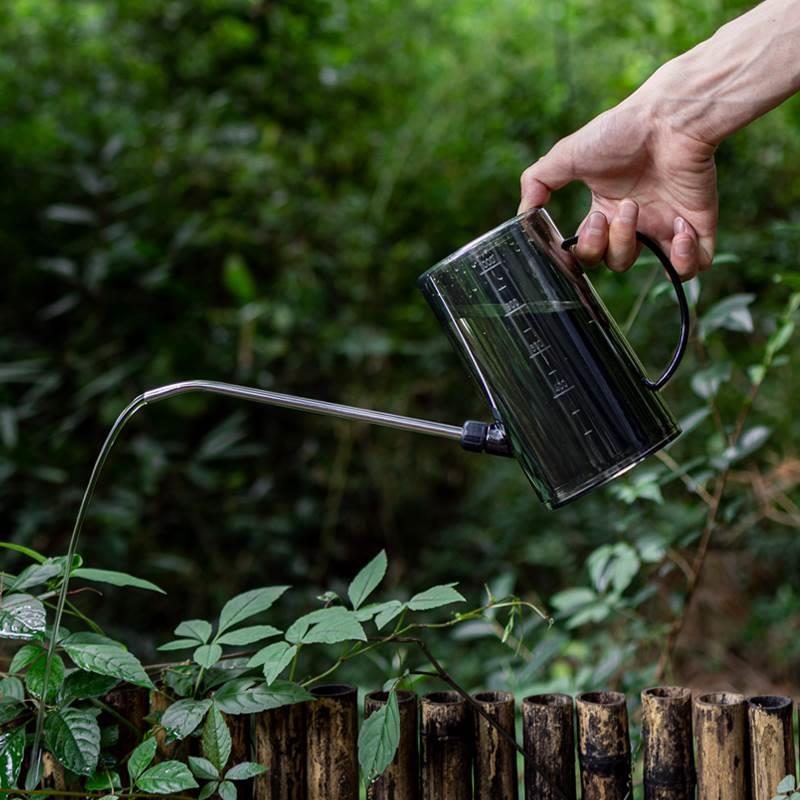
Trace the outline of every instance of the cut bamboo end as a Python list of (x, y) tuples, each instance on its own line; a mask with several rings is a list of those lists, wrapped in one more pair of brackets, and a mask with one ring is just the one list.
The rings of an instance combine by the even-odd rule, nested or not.
[(455, 691), (429, 693), (422, 698), (421, 709), (422, 800), (471, 800), (472, 794), (471, 767), (471, 751), (472, 723), (470, 710), (464, 700)]
[(687, 688), (667, 686), (647, 689), (642, 692), (643, 777), (645, 800), (694, 800), (696, 777), (694, 765), (692, 723), (692, 694)]
[(358, 776), (357, 744), (358, 724), (357, 689), (347, 684), (330, 684), (317, 686), (310, 691), (316, 699), (309, 703), (307, 713), (307, 800), (358, 800), (359, 785)]
[(306, 735), (307, 703), (299, 703), (268, 710), (257, 715), (254, 722), (254, 760), (266, 767), (268, 771), (255, 778), (253, 785), (253, 800), (306, 800), (306, 764), (307, 758)]
[(631, 756), (626, 701), (624, 693), (601, 691), (580, 694), (576, 699), (578, 726), (579, 757), (583, 800), (629, 800), (632, 787), (631, 778)]
[(515, 739), (515, 701), (512, 693), (499, 691), (475, 693), (473, 698), (493, 721), (497, 725), (509, 735), (510, 741), (482, 715), (474, 713), (474, 800), (517, 800), (517, 768), (516, 749), (512, 743)]
[(746, 800), (749, 796), (747, 730), (747, 706), (743, 695), (721, 692), (703, 695), (695, 699), (695, 733), (697, 744), (697, 779), (699, 800)]
[[(384, 773), (367, 787), (367, 797), (371, 800), (418, 800), (419, 796), (418, 714), (418, 699), (416, 693), (409, 691), (398, 691), (397, 696), (400, 719), (400, 738), (397, 751), (393, 760)], [(365, 719), (385, 704), (389, 695), (382, 691), (374, 691), (365, 697)]]
[(574, 709), (573, 698), (565, 694), (541, 694), (527, 697), (523, 699), (523, 742), (526, 755), (524, 780), (526, 800), (576, 800)]
[(769, 800), (776, 795), (777, 784), (787, 775), (795, 775), (795, 758), (792, 699), (784, 696), (755, 696), (748, 701), (748, 713), (750, 748), (750, 770), (752, 794), (752, 800)]

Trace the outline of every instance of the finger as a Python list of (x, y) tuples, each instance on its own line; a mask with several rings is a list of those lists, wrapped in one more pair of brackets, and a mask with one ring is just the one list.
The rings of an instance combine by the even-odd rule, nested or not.
[(683, 218), (679, 217), (674, 220), (673, 228), (674, 234), (670, 249), (670, 259), (683, 280), (688, 280), (696, 276), (700, 266), (698, 241), (696, 232)]
[(549, 200), (551, 193), (569, 183), (574, 177), (570, 145), (566, 139), (557, 143), (550, 151), (527, 168), (521, 175), (521, 200), (518, 213), (522, 213), (530, 208), (542, 206)]
[(706, 271), (711, 268), (715, 251), (715, 236), (703, 236), (699, 237), (698, 261), (700, 271)]
[(636, 228), (638, 220), (639, 206), (634, 200), (624, 199), (620, 204), (609, 228), (609, 242), (606, 257), (606, 263), (611, 270), (619, 272), (629, 269), (635, 261), (637, 251)]
[(578, 240), (574, 252), (581, 264), (588, 267), (598, 264), (604, 257), (608, 244), (608, 224), (605, 215), (599, 211), (592, 211), (581, 226), (578, 233)]

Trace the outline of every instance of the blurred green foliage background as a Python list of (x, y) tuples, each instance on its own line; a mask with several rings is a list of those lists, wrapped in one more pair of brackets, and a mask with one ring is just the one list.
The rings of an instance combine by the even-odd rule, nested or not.
[[(484, 405), (415, 286), (416, 275), (469, 239), (514, 214), (521, 170), (559, 139), (626, 95), (666, 60), (691, 46), (747, 7), (728, 0), (563, 0), (408, 0), (7, 0), (0, 5), (0, 238), (3, 284), (0, 342), (0, 499), (4, 539), (61, 554), (95, 454), (119, 410), (144, 389), (186, 378), (226, 380), (450, 422), (485, 416)], [(396, 596), (452, 580), (477, 604), (484, 584), (526, 596), (557, 615), (554, 627), (530, 624), (517, 654), (497, 641), (505, 620), (462, 630), (474, 643), (442, 638), (434, 646), (466, 684), (573, 690), (611, 684), (631, 689), (652, 679), (667, 625), (684, 603), (687, 566), (697, 545), (707, 508), (693, 486), (711, 490), (739, 410), (752, 389), (746, 368), (758, 363), (800, 278), (797, 267), (800, 238), (800, 103), (795, 99), (726, 142), (719, 151), (721, 224), (718, 266), (691, 287), (699, 318), (711, 319), (665, 396), (677, 414), (698, 423), (669, 452), (681, 473), (654, 458), (624, 479), (556, 513), (545, 512), (514, 463), (468, 455), (440, 441), (197, 395), (145, 409), (128, 428), (106, 471), (80, 549), (88, 565), (129, 570), (170, 590), (163, 602), (128, 591), (79, 602), (146, 656), (180, 619), (213, 614), (227, 597), (250, 586), (288, 582), (308, 589), (308, 603), (325, 588), (340, 589), (375, 552), (386, 547)], [(800, 538), (796, 339), (789, 335), (754, 404), (735, 463), (698, 597), (680, 643), (674, 680), (759, 691), (787, 688), (800, 663)], [(677, 334), (676, 309), (647, 261), (624, 277), (596, 272), (595, 284), (620, 322), (643, 299), (630, 339), (653, 372), (667, 360)], [(550, 209), (566, 234), (576, 227), (589, 202), (583, 187), (569, 187), (555, 196)], [(353, 668), (355, 679), (378, 681), (392, 666), (382, 660)]]

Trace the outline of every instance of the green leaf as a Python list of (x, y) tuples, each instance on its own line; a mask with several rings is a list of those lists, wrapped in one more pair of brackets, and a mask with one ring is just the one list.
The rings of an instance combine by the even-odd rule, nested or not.
[(561, 591), (551, 597), (550, 603), (556, 610), (565, 614), (569, 613), (596, 600), (598, 596), (591, 589), (585, 588), (574, 588)]
[(199, 647), (194, 651), (193, 660), (199, 665), (207, 669), (211, 667), (219, 661), (222, 656), (222, 648), (217, 644), (206, 644)]
[(704, 369), (695, 371), (691, 379), (691, 386), (693, 391), (700, 397), (707, 400), (714, 398), (717, 394), (722, 385), (726, 383), (730, 380), (733, 366), (731, 362), (725, 361), (719, 361)]
[(39, 563), (43, 563), (48, 560), (46, 556), (30, 548), (20, 545), (7, 542), (0, 542), (0, 548), (10, 550), (24, 555)]
[(221, 799), (222, 800), (236, 800), (237, 796), (237, 790), (235, 786), (232, 782), (225, 780), (220, 783), (218, 789), (218, 793)]
[(280, 598), (289, 586), (274, 586), (255, 589), (236, 596), (227, 602), (221, 612), (219, 622), (219, 632), (221, 633), (247, 619), (270, 608), (276, 600)]
[(127, 767), (131, 782), (136, 783), (138, 778), (149, 766), (152, 762), (155, 756), (157, 748), (157, 742), (155, 737), (149, 737), (142, 741), (131, 753), (127, 763)]
[(570, 617), (566, 625), (567, 629), (574, 629), (588, 622), (601, 622), (609, 616), (611, 610), (604, 600), (591, 604), (579, 610)]
[(190, 770), (196, 778), (204, 780), (214, 780), (219, 778), (219, 771), (208, 759), (195, 756), (189, 756), (188, 759)]
[(152, 767), (137, 778), (136, 784), (141, 791), (154, 794), (168, 794), (199, 787), (186, 765), (180, 762), (172, 760), (163, 762)]
[(400, 740), (400, 718), (396, 692), (393, 690), (389, 692), (387, 701), (364, 721), (358, 736), (358, 756), (361, 769), (367, 783), (371, 782), (382, 774), (394, 758)]
[(166, 592), (155, 584), (149, 581), (135, 577), (123, 572), (114, 571), (89, 568), (80, 568), (72, 572), (72, 578), (79, 578), (91, 582), (102, 583), (120, 587), (130, 587), (142, 589), (159, 593), (166, 594)]
[(772, 432), (771, 428), (761, 425), (757, 425), (745, 431), (739, 438), (736, 444), (728, 447), (718, 456), (712, 459), (712, 463), (717, 469), (722, 470), (750, 455), (766, 443)]
[(180, 639), (178, 640), (174, 640), (158, 647), (158, 651), (171, 651), (189, 649), (197, 647), (198, 643), (197, 639)]
[(207, 716), (203, 729), (201, 739), (203, 756), (209, 760), (220, 773), (224, 770), (231, 753), (232, 743), (231, 736), (226, 722), (219, 709), (216, 705), (212, 705), (211, 709)]
[(781, 780), (777, 787), (777, 793), (786, 793), (794, 791), (796, 787), (796, 783), (794, 774), (788, 774)]
[(256, 286), (252, 274), (242, 256), (237, 253), (231, 253), (225, 259), (223, 267), (223, 277), (224, 285), (237, 301), (243, 305), (253, 301), (257, 294)]
[(699, 330), (701, 338), (706, 338), (712, 331), (722, 328), (733, 331), (746, 332), (753, 332), (753, 322), (749, 307), (755, 298), (754, 294), (736, 294), (727, 297), (713, 305), (700, 319)]
[(120, 736), (120, 730), (119, 725), (115, 724), (101, 728), (101, 751), (108, 748), (113, 747), (118, 744)]
[(30, 565), (19, 574), (15, 580), (10, 583), (8, 589), (17, 592), (37, 586), (45, 584), (50, 580), (64, 573), (66, 565), (66, 557), (59, 557), (57, 558), (51, 558), (40, 564)]
[(381, 550), (367, 565), (360, 570), (348, 587), (348, 594), (354, 610), (358, 609), (379, 584), (385, 575), (387, 567), (387, 559), (385, 550)]
[(766, 350), (768, 358), (773, 358), (775, 354), (785, 347), (790, 340), (795, 330), (795, 324), (790, 320), (783, 322), (777, 330), (770, 337), (767, 343)]
[(214, 782), (207, 783), (201, 790), (198, 796), (198, 800), (206, 800), (216, 793), (218, 789), (220, 781), (212, 781)]
[(77, 634), (73, 634), (65, 639), (62, 643), (62, 647), (78, 668), (93, 673), (115, 677), (130, 683), (147, 688), (155, 688), (152, 682), (139, 661), (133, 654), (116, 646), (104, 644), (84, 644)]
[(239, 629), (234, 631), (230, 631), (217, 638), (216, 642), (221, 645), (231, 645), (242, 646), (251, 644), (281, 634), (281, 630), (269, 625), (257, 625)]
[(121, 788), (121, 783), (119, 774), (115, 771), (102, 770), (94, 773), (88, 778), (85, 784), (85, 789), (89, 791), (101, 791), (105, 790), (113, 792)]
[(12, 698), (0, 698), (0, 731), (8, 723), (23, 715), (26, 709), (24, 703)]
[(637, 553), (632, 547), (624, 543), (618, 543), (614, 545), (605, 545), (597, 549), (590, 555), (587, 563), (592, 581), (597, 592), (604, 593), (611, 587), (619, 595), (626, 589), (638, 572), (641, 564)]
[(210, 700), (181, 699), (170, 705), (163, 713), (160, 721), (161, 725), (176, 739), (183, 739), (192, 733), (202, 722), (211, 704)]
[(25, 744), (25, 727), (19, 727), (14, 730), (0, 733), (0, 788), (6, 789), (15, 787), (17, 782), (24, 756)]
[(262, 666), (267, 685), (270, 685), (291, 662), (298, 648), (285, 642), (276, 642), (258, 651), (248, 662), (249, 667)]
[(22, 683), (18, 678), (11, 677), (0, 680), (0, 698), (5, 699), (13, 699), (21, 701), (24, 700), (24, 688)]
[(207, 620), (189, 620), (180, 623), (174, 630), (175, 635), (194, 639), (202, 643), (206, 643), (210, 637), (212, 632), (212, 626)]
[(298, 684), (287, 681), (275, 681), (270, 687), (263, 683), (253, 686), (253, 680), (238, 678), (224, 685), (214, 694), (214, 701), (222, 711), (231, 715), (258, 713), (262, 711), (280, 707), (285, 705), (313, 700), (314, 696)]
[(40, 644), (25, 644), (15, 654), (8, 669), (11, 674), (19, 673), (39, 658), (42, 654), (46, 652)]
[(49, 749), (58, 762), (74, 773), (89, 776), (95, 771), (100, 753), (100, 730), (94, 714), (86, 710), (69, 707), (49, 714), (44, 723), (45, 740)]
[(40, 656), (29, 666), (25, 675), (25, 683), (30, 694), (37, 699), (43, 699), (48, 703), (53, 703), (64, 681), (65, 669), (63, 661), (58, 654), (54, 653), (51, 663), (47, 684), (46, 696), (43, 698), (45, 673), (45, 668), (47, 660), (47, 652), (42, 650)]
[(405, 607), (405, 604), (395, 599), (384, 604), (384, 608), (376, 614), (374, 621), (377, 629), (380, 630), (400, 614)]
[(356, 617), (355, 613), (341, 606), (334, 606), (320, 609), (303, 616), (290, 626), (285, 635), (289, 642), (300, 644), (321, 643), (331, 644), (346, 641), (366, 641), (366, 635), (361, 624)]
[(466, 602), (464, 597), (457, 591), (453, 588), (458, 584), (451, 582), (450, 584), (438, 585), (415, 595), (408, 601), (407, 606), (410, 610), (415, 611), (431, 610), (443, 606), (458, 602)]
[(245, 780), (256, 776), (262, 774), (267, 771), (266, 767), (260, 764), (253, 762), (243, 762), (232, 767), (225, 775), (225, 780)]
[(30, 640), (43, 637), (46, 627), (46, 616), (44, 607), (40, 600), (26, 593), (8, 594), (0, 597), (0, 638), (23, 640)]

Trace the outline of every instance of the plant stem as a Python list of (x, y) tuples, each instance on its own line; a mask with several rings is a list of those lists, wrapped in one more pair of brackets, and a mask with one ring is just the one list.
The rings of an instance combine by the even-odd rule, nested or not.
[(92, 705), (101, 709), (116, 719), (132, 731), (138, 735), (140, 734), (138, 728), (114, 708), (100, 700), (96, 698), (92, 698), (90, 701)]

